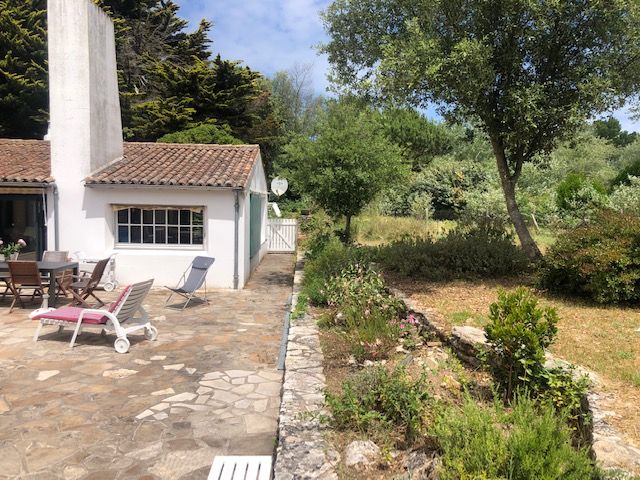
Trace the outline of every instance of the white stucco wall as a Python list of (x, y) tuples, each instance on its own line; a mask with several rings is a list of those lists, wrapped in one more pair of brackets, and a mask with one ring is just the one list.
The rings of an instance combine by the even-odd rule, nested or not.
[[(213, 256), (216, 260), (210, 271), (207, 280), (208, 286), (220, 288), (233, 288), (234, 258), (234, 193), (229, 190), (199, 190), (193, 189), (128, 187), (110, 188), (88, 188), (79, 185), (84, 194), (82, 199), (81, 220), (60, 225), (61, 233), (60, 249), (89, 258), (101, 258), (116, 253), (116, 279), (122, 284), (132, 283), (150, 278), (155, 278), (155, 286), (174, 285), (196, 255)], [(116, 223), (112, 205), (187, 207), (204, 206), (205, 226), (204, 246), (157, 246), (153, 245), (121, 247), (116, 245)], [(53, 245), (53, 221), (48, 228), (49, 244)]]

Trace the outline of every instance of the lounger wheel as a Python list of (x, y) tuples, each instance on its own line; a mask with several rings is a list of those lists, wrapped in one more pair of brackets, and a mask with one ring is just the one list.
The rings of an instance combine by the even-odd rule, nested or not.
[(103, 289), (107, 292), (111, 292), (115, 290), (116, 286), (116, 282), (108, 282), (103, 285)]
[(146, 339), (153, 341), (157, 340), (158, 332), (157, 327), (151, 326), (147, 328), (145, 328), (144, 334)]
[(124, 354), (128, 352), (130, 345), (130, 341), (126, 338), (117, 338), (114, 343), (114, 347), (117, 353)]

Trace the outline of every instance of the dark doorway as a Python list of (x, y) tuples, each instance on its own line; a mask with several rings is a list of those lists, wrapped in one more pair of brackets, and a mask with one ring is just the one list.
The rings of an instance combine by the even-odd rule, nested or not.
[(23, 239), (28, 244), (21, 252), (21, 257), (40, 259), (46, 247), (45, 203), (42, 195), (20, 194), (15, 195), (7, 194), (0, 194), (0, 238), (5, 244), (15, 242), (19, 239)]

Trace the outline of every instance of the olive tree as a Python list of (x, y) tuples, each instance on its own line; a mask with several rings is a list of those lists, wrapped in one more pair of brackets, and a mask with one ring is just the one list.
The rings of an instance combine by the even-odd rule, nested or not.
[(533, 259), (541, 254), (527, 227), (516, 200), (517, 183), (525, 164), (551, 151), (558, 141), (572, 134), (579, 125), (596, 114), (620, 105), (635, 90), (640, 52), (637, 1), (630, 0), (335, 0), (322, 15), (330, 40), (322, 48), (328, 55), (335, 81), (347, 89), (360, 90), (377, 99), (401, 101), (420, 107), (436, 104), (444, 115), (454, 120), (474, 123), (485, 132), (491, 143), (509, 215), (524, 250)]
[(277, 172), (290, 178), (292, 187), (297, 193), (308, 195), (313, 201), (333, 216), (346, 218), (344, 241), (350, 241), (352, 217), (358, 214), (383, 190), (402, 180), (408, 169), (399, 146), (389, 141), (385, 135), (379, 113), (350, 101), (331, 101), (320, 115), (315, 132), (311, 135), (298, 135), (286, 146), (277, 166)]

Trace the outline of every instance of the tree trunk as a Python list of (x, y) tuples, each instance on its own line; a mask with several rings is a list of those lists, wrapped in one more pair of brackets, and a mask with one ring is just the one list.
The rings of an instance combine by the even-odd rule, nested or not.
[(541, 253), (537, 245), (533, 239), (526, 225), (523, 217), (516, 202), (515, 190), (516, 180), (511, 177), (504, 148), (499, 141), (492, 138), (491, 140), (494, 153), (506, 202), (508, 213), (520, 241), (523, 250), (531, 260), (536, 260), (542, 257)]
[(346, 222), (344, 232), (344, 243), (348, 245), (351, 241), (351, 224), (352, 216), (350, 215), (346, 215)]

